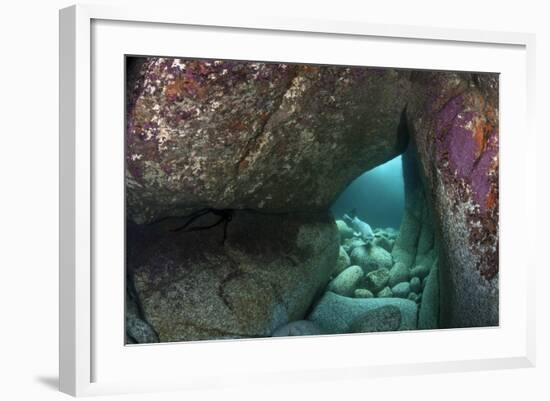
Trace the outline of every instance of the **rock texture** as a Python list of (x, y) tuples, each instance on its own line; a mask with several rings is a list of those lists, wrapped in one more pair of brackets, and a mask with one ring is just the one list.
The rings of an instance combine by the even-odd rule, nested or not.
[(340, 234), (340, 242), (342, 242), (347, 239), (353, 238), (354, 236), (354, 232), (352, 228), (347, 225), (347, 223), (342, 220), (336, 220), (336, 224), (338, 228), (338, 230)]
[(374, 294), (370, 291), (367, 289), (360, 288), (355, 290), (354, 295), (355, 298), (373, 298), (374, 296)]
[(498, 76), (493, 74), (447, 73), (422, 73), (412, 75), (414, 91), (407, 108), (408, 128), (417, 150), (420, 171), (427, 191), (430, 195), (429, 203), (438, 227), (441, 249), (439, 262), (441, 290), (441, 326), (446, 327), (458, 327), (498, 325), (498, 222), (499, 208), (498, 185), (498, 145), (499, 141), (498, 108)]
[[(145, 317), (154, 328), (162, 342), (208, 339), (270, 336), (275, 329), (292, 321), (303, 319), (319, 290), (325, 287), (336, 262), (338, 251), (338, 232), (332, 219), (326, 214), (293, 215), (291, 219), (282, 215), (265, 215), (252, 212), (237, 212), (227, 227), (227, 237), (223, 243), (223, 225), (204, 230), (174, 232), (167, 229), (168, 223), (147, 227), (147, 232), (131, 237), (133, 253), (129, 258), (128, 264)], [(207, 215), (193, 223), (202, 226), (211, 222), (212, 216)]]
[(387, 69), (257, 63), (230, 61), (209, 61), (163, 58), (151, 58), (138, 63), (128, 87), (129, 91), (126, 149), (127, 210), (130, 218), (138, 223), (149, 222), (164, 216), (185, 214), (200, 207), (289, 211), (326, 210), (347, 185), (360, 174), (400, 154), (406, 145), (406, 135), (399, 128), (410, 87), (410, 72)]
[(158, 335), (148, 322), (146, 322), (136, 300), (132, 295), (128, 294), (126, 298), (126, 312), (125, 316), (126, 324), (126, 344), (145, 343), (155, 343), (160, 341)]
[(379, 236), (381, 237), (376, 237), (373, 242), (376, 246), (380, 247), (391, 253), (393, 247), (393, 243), (391, 240), (384, 236)]
[(415, 266), (410, 270), (410, 274), (413, 278), (417, 278), (421, 280), (428, 276), (430, 272), (431, 268), (431, 266), (423, 264)]
[(417, 293), (421, 292), (422, 288), (421, 280), (417, 277), (413, 277), (410, 282), (410, 290), (415, 293)]
[(398, 262), (394, 264), (389, 273), (389, 286), (392, 287), (396, 285), (401, 282), (408, 281), (410, 274), (408, 267), (402, 262)]
[(418, 323), (420, 329), (434, 329), (439, 328), (440, 324), (439, 311), (439, 302), (440, 301), (438, 268), (434, 267), (427, 278), (426, 285), (424, 289), (419, 311)]
[(279, 328), (273, 332), (272, 337), (294, 336), (315, 335), (319, 335), (323, 332), (313, 323), (309, 321), (305, 320), (300, 320), (289, 323)]
[(401, 282), (392, 288), (392, 295), (398, 298), (407, 298), (411, 290), (409, 282)]
[(345, 239), (342, 244), (342, 248), (346, 251), (348, 255), (352, 255), (351, 254), (356, 248), (360, 247), (364, 247), (367, 243), (360, 238), (356, 237), (352, 237), (352, 238)]
[(366, 274), (379, 269), (385, 269), (389, 270), (392, 266), (392, 258), (391, 254), (382, 248), (374, 245), (358, 246), (352, 250), (350, 256), (351, 263), (362, 267)]
[(347, 268), (331, 281), (328, 286), (328, 290), (341, 295), (351, 297), (354, 293), (364, 276), (364, 272), (360, 266), (351, 266)]
[(392, 255), (394, 262), (403, 264), (407, 269), (411, 269), (414, 265), (425, 261), (429, 266), (437, 253), (437, 246), (434, 235), (433, 218), (429, 201), (420, 170), (414, 139), (413, 137), (406, 151), (402, 157), (404, 181), (405, 185), (405, 207), (399, 234), (392, 249)]
[(366, 275), (365, 280), (365, 284), (366, 288), (375, 293), (381, 291), (387, 284), (389, 280), (390, 275), (388, 269), (382, 268), (371, 272)]
[(393, 306), (398, 308), (401, 314), (401, 323), (398, 330), (409, 330), (416, 329), (417, 325), (417, 306), (415, 302), (409, 300), (394, 298), (385, 298), (381, 299), (373, 298), (362, 299), (358, 298), (350, 298), (341, 296), (328, 291), (318, 303), (313, 310), (308, 319), (316, 324), (324, 331), (328, 333), (347, 333), (351, 331), (351, 327), (357, 318), (370, 311), (386, 306)]
[(345, 269), (349, 267), (351, 263), (350, 258), (347, 253), (341, 245), (339, 249), (339, 254), (334, 272), (332, 273), (337, 276), (345, 270)]
[(354, 333), (375, 332), (392, 331), (398, 330), (401, 324), (401, 312), (399, 308), (394, 305), (386, 305), (366, 312), (362, 315), (358, 316), (350, 326), (350, 331)]
[(376, 296), (379, 298), (390, 298), (394, 296), (390, 287), (384, 287)]

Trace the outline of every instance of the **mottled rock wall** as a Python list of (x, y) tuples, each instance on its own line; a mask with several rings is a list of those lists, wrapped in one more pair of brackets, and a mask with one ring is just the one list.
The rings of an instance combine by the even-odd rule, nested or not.
[[(270, 215), (244, 211), (235, 213), (227, 228), (227, 236), (224, 242), (223, 225), (196, 231), (170, 231), (182, 225), (180, 220), (170, 220), (151, 226), (130, 225), (128, 267), (144, 317), (154, 328), (161, 342), (229, 338), (269, 336), (275, 329), (292, 321), (303, 319), (319, 291), (325, 287), (335, 266), (338, 253), (338, 232), (334, 221), (326, 214)], [(193, 226), (207, 226), (216, 218), (209, 214), (195, 221)]]
[(407, 107), (409, 131), (417, 146), (421, 172), (433, 211), (441, 246), (439, 275), (441, 300), (440, 324), (444, 327), (461, 327), (498, 325), (498, 144), (498, 77), (492, 74), (442, 73), (419, 72), (412, 75), (413, 94)]
[(203, 207), (243, 209), (248, 208), (273, 211), (295, 211), (326, 210), (351, 181), (363, 172), (393, 158), (403, 151), (406, 141), (398, 127), (410, 88), (410, 72), (387, 69), (297, 65), (224, 61), (208, 61), (161, 58), (153, 58), (132, 64), (126, 138), (127, 211), (129, 218), (138, 223), (150, 222), (162, 217), (182, 215)]

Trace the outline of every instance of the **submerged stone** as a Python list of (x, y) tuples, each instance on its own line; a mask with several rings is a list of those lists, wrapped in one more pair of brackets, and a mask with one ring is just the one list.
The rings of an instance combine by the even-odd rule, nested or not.
[(353, 296), (355, 290), (364, 276), (364, 273), (360, 266), (351, 266), (347, 268), (329, 283), (328, 290), (340, 295), (347, 296)]
[(389, 275), (390, 275), (389, 280), (389, 286), (392, 287), (396, 285), (401, 282), (408, 281), (410, 275), (409, 270), (405, 264), (401, 262), (396, 262), (390, 270)]
[(417, 265), (410, 270), (410, 273), (412, 277), (417, 277), (421, 280), (428, 276), (428, 275), (430, 271), (430, 267), (426, 265)]
[(361, 266), (365, 272), (367, 274), (373, 271), (383, 268), (389, 270), (392, 265), (392, 258), (391, 254), (382, 248), (372, 245), (368, 245), (355, 248), (351, 253), (350, 258), (352, 263)]
[(366, 288), (375, 293), (379, 292), (385, 287), (388, 282), (389, 278), (389, 271), (383, 267), (382, 269), (378, 269), (367, 274), (365, 278), (365, 284)]
[(350, 332), (355, 333), (376, 332), (393, 331), (398, 330), (401, 324), (401, 311), (396, 305), (385, 305), (368, 311), (356, 318), (350, 326)]
[(282, 326), (277, 329), (272, 333), (272, 337), (295, 336), (318, 335), (322, 334), (322, 332), (318, 326), (312, 322), (305, 320), (301, 320), (299, 321), (294, 321)]
[(363, 299), (344, 297), (328, 291), (324, 295), (314, 308), (308, 319), (317, 324), (324, 332), (335, 334), (351, 332), (351, 326), (356, 319), (368, 312), (384, 306), (394, 306), (400, 311), (401, 317), (401, 322), (397, 330), (412, 330), (417, 328), (417, 307), (416, 303), (409, 300), (394, 298), (377, 298)]
[(394, 296), (390, 287), (386, 287), (376, 294), (376, 297), (381, 298), (390, 298)]
[(339, 251), (339, 255), (336, 263), (336, 267), (334, 273), (334, 275), (338, 275), (351, 265), (351, 262), (349, 257), (347, 253), (342, 246), (340, 246)]
[(354, 237), (346, 239), (343, 244), (342, 246), (345, 251), (350, 255), (355, 248), (362, 247), (366, 245), (366, 242), (360, 238), (354, 236)]
[(336, 220), (335, 222), (337, 226), (340, 236), (340, 242), (342, 243), (347, 239), (352, 238), (354, 235), (353, 229), (347, 225), (345, 221), (341, 220)]
[(354, 295), (355, 298), (373, 298), (374, 296), (374, 294), (370, 291), (367, 289), (361, 288), (355, 290)]
[(411, 291), (409, 282), (402, 282), (392, 287), (392, 290), (393, 296), (400, 298), (407, 298), (409, 294)]
[(388, 238), (384, 236), (380, 236), (380, 237), (375, 238), (373, 242), (374, 244), (375, 245), (391, 253), (393, 245), (393, 241)]
[(414, 292), (410, 292), (407, 297), (407, 299), (417, 302), (418, 300), (419, 295), (418, 294)]

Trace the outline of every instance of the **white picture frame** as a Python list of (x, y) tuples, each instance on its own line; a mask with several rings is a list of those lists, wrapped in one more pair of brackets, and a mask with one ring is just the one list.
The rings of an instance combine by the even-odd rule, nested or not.
[[(120, 261), (121, 249), (97, 252), (99, 242), (109, 240), (119, 248), (124, 220), (120, 221), (122, 183), (114, 173), (111, 182), (105, 172), (119, 168), (123, 158), (123, 127), (119, 111), (122, 104), (110, 104), (114, 120), (109, 122), (96, 102), (98, 95), (108, 103), (106, 87), (113, 91), (115, 103), (123, 97), (123, 69), (112, 69), (113, 85), (93, 86), (111, 79), (102, 72), (111, 65), (120, 66), (119, 54), (183, 55), (167, 41), (158, 41), (173, 30), (192, 29), (196, 38), (203, 35), (206, 49), (209, 34), (227, 35), (235, 33), (246, 40), (260, 33), (265, 40), (278, 41), (282, 35), (298, 44), (301, 40), (330, 42), (332, 37), (338, 37), (344, 48), (346, 41), (384, 41), (384, 46), (402, 45), (402, 59), (408, 48), (436, 45), (441, 58), (437, 64), (431, 63), (433, 69), (459, 69), (502, 72), (502, 164), (501, 218), (502, 244), (521, 242), (527, 248), (531, 246), (509, 228), (522, 222), (533, 229), (535, 217), (534, 201), (535, 181), (528, 171), (534, 171), (534, 133), (531, 125), (534, 108), (534, 34), (493, 32), (390, 25), (375, 25), (365, 22), (306, 20), (248, 15), (241, 17), (206, 14), (187, 14), (179, 10), (79, 5), (60, 10), (60, 390), (75, 396), (100, 394), (204, 388), (228, 385), (245, 385), (247, 381), (288, 383), (297, 380), (319, 380), (409, 374), (535, 366), (534, 313), (534, 261), (523, 254), (523, 258), (501, 245), (501, 258), (505, 251), (507, 264), (520, 264), (512, 295), (505, 265), (501, 270), (501, 325), (497, 328), (443, 330), (394, 334), (310, 337), (297, 339), (229, 341), (125, 347), (121, 338), (123, 295), (123, 265), (104, 272), (97, 269), (106, 260)], [(373, 350), (369, 361), (329, 351), (362, 348), (373, 342), (379, 347), (390, 338), (400, 355), (377, 355)], [(425, 68), (427, 61), (410, 59), (408, 65), (399, 65), (398, 57), (382, 50), (375, 50), (381, 66)], [(104, 123), (120, 129), (120, 137), (115, 136), (110, 146), (94, 137), (94, 131)], [(316, 56), (314, 45), (309, 51), (298, 51), (287, 45), (288, 58), (292, 61), (327, 61)], [(444, 55), (450, 46), (454, 52), (475, 52), (478, 56), (462, 63)], [(433, 354), (408, 351), (405, 345), (412, 341), (418, 344), (435, 344)], [(165, 369), (149, 369), (141, 378), (132, 368), (137, 362), (150, 367), (160, 360)], [(238, 50), (211, 46), (210, 55), (223, 58)], [(117, 225), (112, 238), (104, 229), (104, 220), (109, 218)], [(258, 47), (255, 59), (265, 60), (268, 49)], [(207, 362), (216, 357), (224, 361), (238, 361), (213, 365)], [(297, 355), (290, 367), (285, 355)], [(318, 356), (321, 349), (329, 350), (322, 358)], [(342, 53), (340, 61), (353, 55)], [(250, 47), (238, 54), (244, 58)], [(179, 373), (170, 375), (177, 365)], [(112, 305), (107, 312), (106, 302)], [(454, 349), (443, 346), (451, 343)]]

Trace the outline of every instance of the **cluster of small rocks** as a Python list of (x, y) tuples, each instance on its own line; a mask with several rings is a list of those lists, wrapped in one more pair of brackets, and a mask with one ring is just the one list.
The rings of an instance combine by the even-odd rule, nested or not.
[(426, 285), (427, 279), (430, 272), (430, 266), (420, 264), (410, 268), (400, 261), (394, 261), (391, 253), (399, 231), (392, 228), (375, 228), (374, 233), (374, 240), (366, 241), (355, 235), (351, 227), (341, 220), (336, 221), (340, 236), (340, 247), (337, 265), (327, 289), (339, 295), (357, 298), (401, 298), (408, 299), (420, 304), (423, 290)]
[[(392, 257), (392, 251), (399, 234), (394, 228), (375, 229), (373, 240), (365, 240), (357, 235), (343, 220), (336, 220), (340, 236), (339, 254), (334, 271), (323, 295), (314, 306), (305, 320), (293, 322), (278, 329), (272, 336), (331, 334), (375, 332), (402, 330), (413, 330), (419, 328), (433, 328), (437, 326), (437, 311), (432, 308), (437, 302), (437, 277), (431, 273), (428, 264), (417, 264), (409, 268), (401, 259)], [(426, 302), (421, 301), (425, 286), (430, 294)]]

